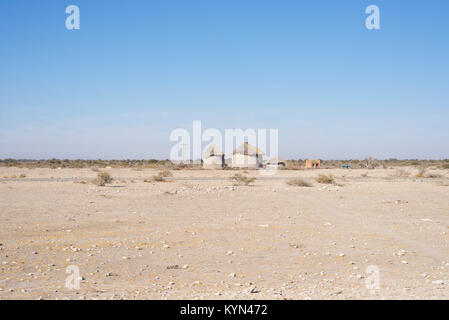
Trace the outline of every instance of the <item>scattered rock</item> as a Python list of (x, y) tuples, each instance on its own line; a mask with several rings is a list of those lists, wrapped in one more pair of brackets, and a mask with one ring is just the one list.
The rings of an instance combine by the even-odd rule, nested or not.
[(248, 289), (248, 293), (251, 294), (255, 294), (261, 292), (255, 287), (257, 286), (252, 285), (254, 286), (252, 286)]
[(179, 265), (170, 265), (165, 268), (167, 269), (179, 269)]

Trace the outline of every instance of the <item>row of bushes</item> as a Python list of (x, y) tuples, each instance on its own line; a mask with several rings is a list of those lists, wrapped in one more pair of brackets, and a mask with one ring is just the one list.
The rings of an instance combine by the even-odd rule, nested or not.
[[(201, 164), (174, 164), (169, 160), (158, 160), (154, 159), (144, 160), (84, 160), (80, 159), (76, 160), (63, 159), (65, 160), (55, 159), (41, 160), (7, 159), (0, 160), (0, 166), (9, 167), (32, 168), (105, 168), (109, 167), (114, 168), (158, 168), (162, 169), (166, 168), (171, 170), (192, 169), (197, 169), (201, 168)], [(361, 168), (365, 169), (384, 168), (403, 166), (437, 167), (445, 169), (449, 169), (449, 159), (439, 160), (419, 160), (415, 159), (409, 160), (400, 160), (396, 159), (380, 160), (369, 157), (363, 160), (352, 159), (348, 160), (326, 160), (321, 162), (322, 168), (340, 168), (344, 165), (349, 165), (353, 168)], [(303, 169), (305, 165), (305, 160), (299, 159), (297, 160), (287, 160), (286, 169), (295, 170)]]

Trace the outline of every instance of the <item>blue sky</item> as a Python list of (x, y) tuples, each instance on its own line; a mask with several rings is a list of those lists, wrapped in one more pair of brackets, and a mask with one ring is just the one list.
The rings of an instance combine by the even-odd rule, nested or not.
[[(444, 0), (425, 1), (385, 0), (356, 1), (342, 0), (301, 1), (297, 0), (139, 0), (127, 1), (79, 0), (56, 0), (34, 1), (0, 1), (0, 158), (81, 158), (98, 159), (168, 158), (173, 142), (169, 141), (170, 132), (177, 128), (191, 129), (193, 120), (201, 120), (204, 128), (256, 128), (279, 128), (279, 154), (285, 158), (307, 158), (340, 159), (373, 157), (382, 158), (449, 158), (449, 2)], [(65, 8), (73, 3), (81, 10), (81, 29), (69, 31), (65, 27)], [(372, 4), (380, 6), (381, 30), (365, 29), (365, 8)]]

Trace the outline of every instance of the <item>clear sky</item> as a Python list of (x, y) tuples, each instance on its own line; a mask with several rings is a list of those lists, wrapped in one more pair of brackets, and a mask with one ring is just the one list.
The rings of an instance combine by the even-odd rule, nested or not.
[[(174, 143), (169, 141), (170, 132), (177, 128), (191, 129), (193, 120), (201, 120), (204, 128), (279, 128), (279, 155), (285, 158), (307, 158), (340, 159), (373, 157), (382, 158), (449, 158), (449, 0), (397, 0), (314, 0), (144, 0), (122, 1), (90, 0), (2, 0), (0, 4), (0, 158), (57, 158), (120, 159), (167, 158)], [(72, 4), (80, 6), (81, 30), (67, 30), (65, 8)], [(367, 30), (365, 8), (372, 4), (380, 6), (381, 30)]]

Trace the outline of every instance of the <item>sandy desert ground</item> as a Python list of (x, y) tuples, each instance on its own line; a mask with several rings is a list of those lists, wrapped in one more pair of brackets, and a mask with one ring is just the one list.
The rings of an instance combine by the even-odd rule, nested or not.
[[(236, 171), (175, 170), (170, 182), (146, 182), (157, 170), (110, 169), (106, 170), (116, 179), (112, 185), (104, 187), (79, 182), (95, 178), (97, 173), (89, 169), (34, 169), (0, 168), (0, 299), (423, 299), (449, 299), (449, 170), (434, 170), (438, 178), (415, 178), (417, 168), (406, 168), (410, 173), (410, 177), (396, 177), (394, 169), (356, 170), (330, 169), (293, 171), (282, 170), (269, 177), (259, 176), (257, 171), (251, 171), (246, 175), (258, 177), (252, 186), (234, 186), (229, 178)], [(78, 266), (81, 278), (80, 289), (66, 289), (66, 268), (70, 265)], [(329, 173), (336, 177), (338, 185), (319, 184), (313, 180), (317, 175)], [(313, 187), (287, 186), (286, 179), (301, 177), (311, 182)], [(379, 269), (379, 288), (367, 287), (367, 283), (374, 283), (369, 265)]]

